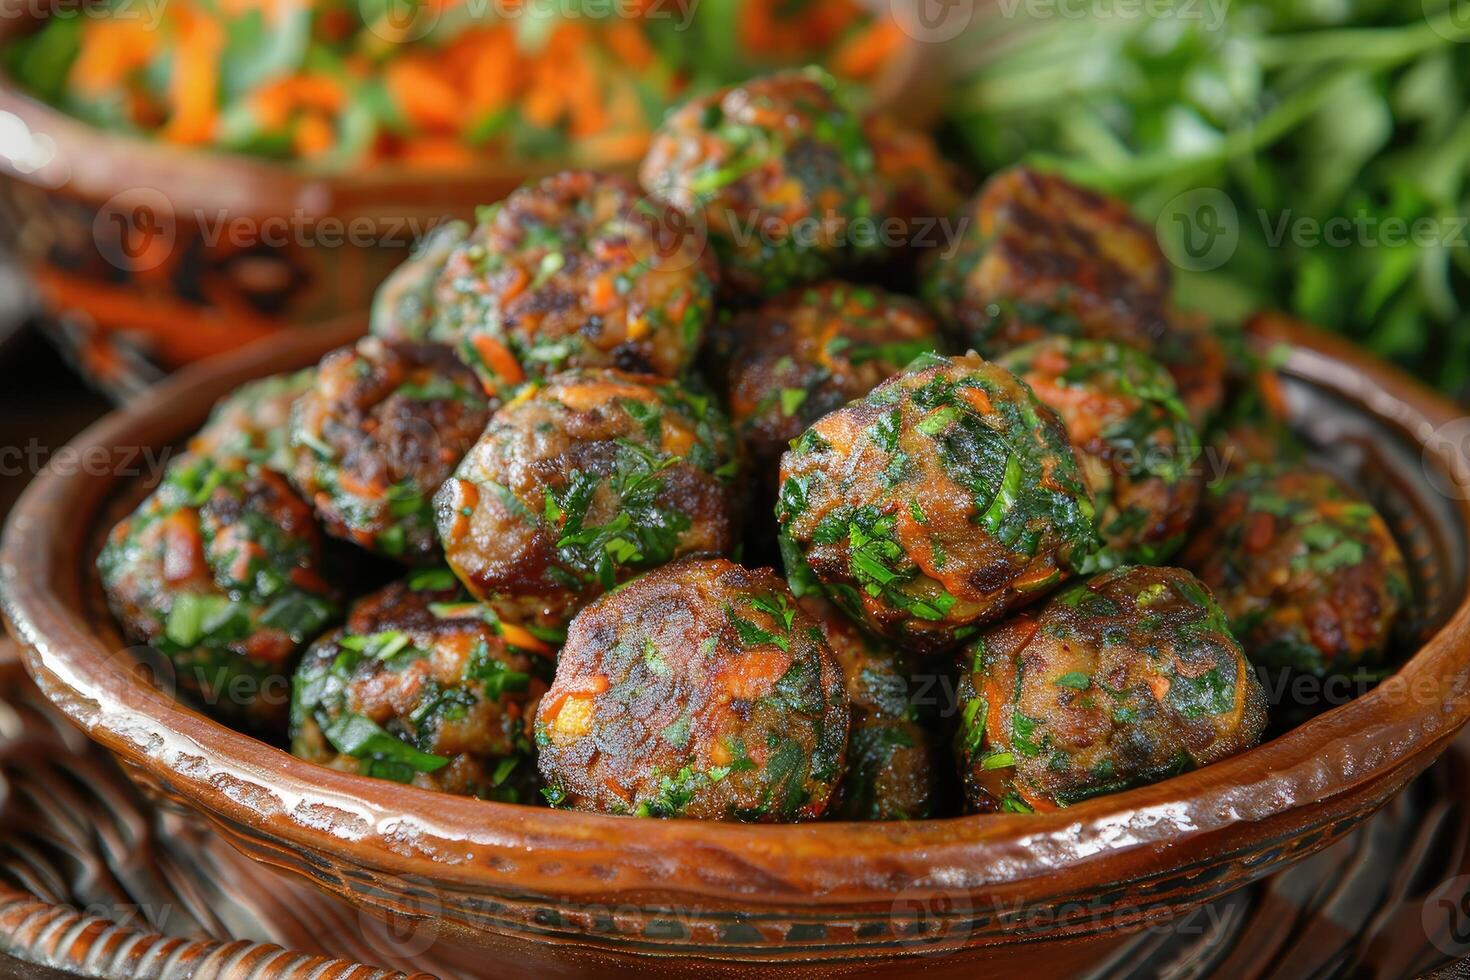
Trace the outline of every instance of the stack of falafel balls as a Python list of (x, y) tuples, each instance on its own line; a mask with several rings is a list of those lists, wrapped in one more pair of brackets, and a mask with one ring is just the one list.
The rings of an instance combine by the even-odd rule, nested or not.
[(913, 819), (965, 812), (1048, 811), (1211, 763), (1255, 744), (1267, 727), (1266, 676), (1276, 669), (1319, 678), (1382, 668), (1411, 599), (1405, 562), (1379, 513), (1334, 476), (1308, 467), (1282, 422), (1275, 379), (1202, 318), (1173, 307), (1170, 272), (1152, 236), (1120, 203), (1028, 168), (996, 173), (973, 198), (927, 137), (857, 111), (831, 78), (812, 70), (766, 76), (689, 103), (670, 115), (634, 178), (572, 171), (530, 182), (468, 223), (443, 224), (380, 289), (368, 336), (299, 374), (256, 382), (226, 398), (151, 496), (113, 531), (98, 561), (105, 590), (121, 623), (173, 662), (182, 690), (215, 714), (326, 766), (453, 793), (615, 814), (748, 821)]

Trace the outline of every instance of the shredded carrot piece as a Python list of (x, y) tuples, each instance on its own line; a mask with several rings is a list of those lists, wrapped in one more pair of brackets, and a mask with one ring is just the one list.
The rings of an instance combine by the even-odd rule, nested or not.
[(470, 164), (476, 159), (474, 152), (455, 137), (423, 137), (407, 145), (401, 155), (402, 161), (427, 169), (450, 169)]
[(722, 739), (718, 739), (714, 741), (709, 750), (710, 761), (713, 766), (725, 766), (732, 762), (734, 757)]
[(522, 69), (513, 34), (506, 28), (497, 28), (472, 36), (475, 56), (469, 68), (469, 83), (470, 103), (476, 113), (480, 115), (509, 105), (515, 94), (516, 82)]
[(200, 15), (191, 15), (184, 25), (182, 43), (174, 52), (175, 63), (168, 90), (173, 113), (163, 131), (164, 138), (172, 142), (191, 144), (205, 144), (214, 137), (217, 119), (218, 66), (225, 39), (222, 22)]
[(686, 426), (674, 423), (665, 415), (661, 428), (661, 449), (666, 453), (673, 456), (682, 457), (688, 455), (695, 443), (695, 433)]
[(606, 32), (606, 41), (614, 56), (622, 63), (639, 71), (645, 70), (652, 65), (656, 57), (656, 53), (643, 31), (630, 21), (619, 21), (612, 24)]
[(791, 666), (792, 658), (790, 653), (780, 650), (752, 650), (725, 663), (719, 670), (718, 681), (727, 694), (734, 700), (752, 700), (765, 696), (775, 689), (776, 684)]
[(646, 387), (611, 381), (600, 381), (595, 380), (565, 384), (557, 394), (558, 400), (572, 411), (588, 411), (618, 398), (657, 402), (658, 395)]
[(465, 104), (461, 94), (425, 60), (406, 57), (389, 63), (386, 69), (386, 83), (395, 103), (408, 119), (417, 125), (428, 130), (445, 129), (456, 130), (462, 124)]
[(903, 42), (902, 33), (894, 21), (885, 19), (874, 23), (838, 49), (830, 64), (831, 69), (838, 74), (855, 79), (871, 78), (894, 54)]
[(344, 468), (337, 475), (337, 482), (341, 489), (352, 495), (367, 498), (378, 496), (386, 490), (386, 485), (381, 477), (370, 480), (360, 479), (357, 474)]
[(588, 699), (605, 692), (610, 686), (607, 676), (599, 675), (574, 677), (564, 683), (558, 678), (559, 690), (554, 693), (549, 693), (543, 700), (538, 712), (543, 718), (555, 718), (560, 712), (565, 702), (572, 698)]
[(163, 550), (163, 578), (171, 584), (184, 582), (203, 574), (205, 565), (202, 540), (197, 513), (191, 510), (181, 509), (171, 514), (162, 522)]
[(293, 144), (298, 155), (304, 158), (309, 158), (323, 154), (332, 148), (336, 139), (332, 124), (323, 114), (311, 113), (302, 117), (298, 122), (294, 133)]
[(503, 300), (508, 302), (517, 296), (530, 284), (530, 279), (525, 270), (519, 267), (514, 267), (511, 272), (511, 277), (501, 286), (501, 295)]
[(592, 313), (605, 313), (612, 309), (617, 301), (617, 292), (611, 275), (603, 274), (594, 279), (590, 285), (588, 296), (588, 307)]
[(153, 58), (158, 49), (159, 32), (145, 30), (142, 21), (101, 21), (87, 22), (79, 52), (68, 77), (70, 84), (84, 97), (95, 98), (122, 85), (130, 74), (142, 68)]
[(500, 625), (501, 634), (508, 643), (521, 649), (542, 654), (549, 654), (553, 653), (553, 648), (522, 627), (511, 623), (503, 622)]
[(524, 380), (525, 376), (521, 366), (509, 349), (498, 340), (486, 333), (475, 334), (471, 341), (474, 348), (486, 365), (504, 382), (510, 384), (517, 384)]
[(993, 405), (987, 393), (983, 389), (972, 387), (961, 389), (963, 398), (978, 412), (983, 415), (989, 415), (993, 413)]

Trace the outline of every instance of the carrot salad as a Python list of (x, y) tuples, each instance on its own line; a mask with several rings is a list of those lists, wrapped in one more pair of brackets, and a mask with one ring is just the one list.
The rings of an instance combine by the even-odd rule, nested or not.
[(877, 73), (898, 48), (902, 34), (891, 20), (874, 16), (850, 0), (330, 0), (112, 0), (49, 19), (36, 31), (9, 44), (2, 54), (9, 75), (35, 95), (84, 120), (107, 129), (147, 134), (164, 141), (346, 169), (387, 161), (428, 168), (450, 168), (488, 157), (594, 165), (629, 163), (639, 158), (668, 106), (690, 94), (788, 64), (823, 63), (837, 75), (861, 82)]

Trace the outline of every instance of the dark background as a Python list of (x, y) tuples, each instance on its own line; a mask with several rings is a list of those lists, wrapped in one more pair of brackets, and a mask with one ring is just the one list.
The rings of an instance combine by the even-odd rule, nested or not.
[[(0, 339), (0, 398), (0, 446), (26, 448), (35, 441), (47, 455), (65, 444), (72, 436), (109, 409), (110, 403), (85, 385), (51, 345), (29, 322), (13, 323), (9, 339)], [(28, 454), (19, 461), (9, 457), (0, 460), (0, 516), (6, 515), (31, 476)]]

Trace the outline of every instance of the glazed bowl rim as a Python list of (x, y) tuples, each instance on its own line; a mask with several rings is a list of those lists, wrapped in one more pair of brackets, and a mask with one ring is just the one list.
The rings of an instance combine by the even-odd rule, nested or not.
[[(510, 894), (543, 891), (601, 901), (612, 895), (668, 895), (734, 905), (890, 902), (897, 888), (944, 893), (983, 885), (1033, 887), (1065, 865), (1108, 867), (1110, 859), (1140, 848), (1159, 849), (1305, 807), (1409, 769), (1429, 750), (1439, 751), (1470, 717), (1470, 596), (1460, 595), (1448, 620), (1395, 674), (1372, 690), (1260, 746), (1187, 774), (1050, 813), (967, 816), (899, 823), (731, 824), (609, 816), (458, 797), (322, 768), (214, 722), (140, 680), (86, 621), (83, 568), (101, 507), (128, 477), (64, 474), (49, 464), (18, 501), (0, 543), (0, 598), (7, 623), (24, 651), (27, 668), (53, 704), (130, 766), (145, 770), (222, 826), (259, 828), (300, 854), (317, 853), (403, 875)], [(1433, 433), (1463, 414), (1412, 379), (1327, 334), (1292, 326), (1284, 337), (1293, 347), (1283, 371), (1348, 397), (1419, 446), (1455, 492), (1447, 495), (1462, 531), (1449, 548), (1470, 551), (1470, 463), (1458, 445)], [(203, 419), (199, 408), (247, 379), (311, 363), (316, 355), (363, 332), (360, 316), (274, 337), (191, 367), (90, 427), (69, 444), (79, 458), (128, 446), (167, 445), (185, 437)], [(603, 850), (615, 841), (616, 881), (572, 875), (528, 881), (517, 867), (517, 855)], [(738, 855), (738, 863), (700, 871), (704, 855)]]

